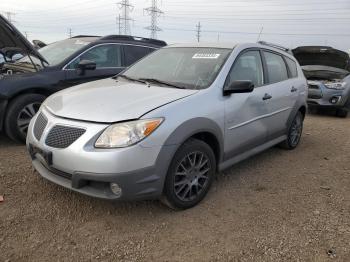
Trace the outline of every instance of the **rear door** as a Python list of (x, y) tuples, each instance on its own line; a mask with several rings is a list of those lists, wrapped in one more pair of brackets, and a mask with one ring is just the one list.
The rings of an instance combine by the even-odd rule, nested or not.
[(264, 98), (269, 89), (264, 83), (264, 76), (262, 60), (259, 50), (255, 49), (249, 49), (242, 52), (235, 61), (227, 78), (225, 85), (229, 85), (233, 80), (250, 80), (254, 83), (255, 89), (250, 93), (236, 93), (227, 97), (225, 101), (225, 159), (229, 159), (237, 155), (247, 151), (266, 142), (267, 136), (268, 123), (264, 120), (269, 111)]
[[(106, 78), (113, 76), (121, 72), (125, 67), (123, 64), (123, 53), (121, 45), (112, 43), (110, 44), (103, 44), (97, 45), (85, 51), (72, 61), (65, 67), (66, 77), (66, 83), (70, 86), (79, 84), (90, 81)], [(86, 70), (84, 74), (81, 76), (76, 68), (78, 63), (83, 60), (88, 60), (96, 62), (96, 70)]]
[(274, 139), (286, 134), (287, 128), (287, 121), (297, 100), (297, 93), (298, 88), (295, 84), (295, 78), (290, 77), (291, 73), (288, 68), (285, 60), (286, 58), (281, 54), (272, 51), (262, 50), (264, 66), (266, 73), (266, 79), (268, 86), (268, 92), (271, 97), (266, 102), (269, 116), (266, 120), (269, 127), (268, 130), (268, 140)]
[(137, 45), (123, 45), (124, 55), (124, 64), (127, 68), (128, 67), (136, 62), (146, 56), (152, 52), (156, 50), (156, 49), (149, 47)]

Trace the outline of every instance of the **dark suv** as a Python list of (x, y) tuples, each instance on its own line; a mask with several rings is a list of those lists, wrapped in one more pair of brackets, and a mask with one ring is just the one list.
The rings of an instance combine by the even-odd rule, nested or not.
[(129, 36), (111, 35), (102, 37), (92, 36), (78, 36), (57, 42), (37, 50), (28, 42), (18, 30), (0, 15), (0, 49), (2, 58), (9, 58), (8, 51), (20, 48), (27, 54), (22, 58), (13, 62), (6, 61), (2, 66), (0, 77), (0, 131), (4, 130), (9, 137), (17, 141), (24, 141), (26, 136), (28, 126), (31, 119), (35, 114), (46, 97), (62, 89), (86, 82), (110, 77), (119, 73), (138, 60), (152, 52), (166, 45), (164, 41)]

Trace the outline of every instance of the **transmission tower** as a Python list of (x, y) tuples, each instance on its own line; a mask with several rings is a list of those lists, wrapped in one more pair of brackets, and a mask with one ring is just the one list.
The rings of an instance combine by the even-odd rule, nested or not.
[(131, 23), (129, 22), (134, 20), (130, 18), (130, 12), (132, 12), (134, 8), (134, 6), (130, 4), (129, 0), (122, 0), (122, 1), (118, 3), (119, 9), (121, 9), (122, 13), (120, 17), (118, 17), (119, 29), (120, 34), (129, 35), (131, 34), (130, 24)]
[(196, 37), (198, 42), (200, 42), (201, 32), (201, 23), (199, 22), (196, 26)]
[(152, 6), (144, 9), (145, 12), (146, 10), (147, 15), (151, 16), (151, 25), (144, 28), (151, 31), (150, 36), (150, 38), (155, 39), (157, 39), (157, 33), (158, 31), (162, 31), (162, 29), (158, 27), (158, 18), (162, 13), (163, 15), (163, 11), (158, 8), (158, 0), (152, 0)]
[(68, 37), (71, 38), (72, 38), (72, 28), (68, 28)]
[(12, 17), (16, 15), (17, 14), (12, 12), (6, 11), (8, 12), (4, 12), (5, 15), (8, 21), (12, 23), (15, 22)]

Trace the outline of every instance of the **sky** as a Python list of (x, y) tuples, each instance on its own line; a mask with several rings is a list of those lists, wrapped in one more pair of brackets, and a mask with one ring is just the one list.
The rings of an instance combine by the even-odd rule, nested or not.
[[(196, 41), (196, 26), (200, 21), (201, 27), (200, 42), (255, 42), (261, 40), (276, 43), (291, 48), (303, 45), (325, 45), (346, 51), (350, 51), (350, 0), (211, 0), (193, 0), (189, 1), (181, 0), (158, 0), (158, 8), (164, 12), (157, 18), (158, 26), (163, 30), (158, 33), (158, 38), (171, 43), (192, 42)], [(2, 0), (0, 4), (0, 13), (13, 12), (12, 19), (15, 26), (31, 40), (38, 39), (48, 43), (67, 38), (70, 28), (73, 35), (100, 35), (117, 34), (119, 30), (116, 19), (121, 12), (120, 5), (116, 4), (119, 0), (59, 0), (54, 1), (46, 0)], [(150, 25), (151, 19), (144, 9), (151, 5), (152, 0), (129, 0), (133, 7), (130, 11), (130, 26), (132, 35), (144, 37), (149, 37), (151, 32), (144, 28)]]

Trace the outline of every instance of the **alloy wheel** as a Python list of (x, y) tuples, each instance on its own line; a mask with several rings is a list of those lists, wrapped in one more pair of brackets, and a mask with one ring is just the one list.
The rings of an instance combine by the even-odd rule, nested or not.
[(211, 167), (209, 159), (207, 155), (202, 152), (197, 151), (188, 154), (183, 158), (177, 166), (176, 171), (174, 177), (174, 191), (176, 195), (180, 200), (185, 201), (191, 201), (197, 198), (203, 191), (207, 187), (209, 180), (209, 174)]
[(27, 133), (29, 124), (31, 120), (38, 111), (41, 105), (40, 103), (32, 103), (27, 105), (19, 112), (17, 119), (17, 126), (19, 131), (24, 135), (28, 134)]

